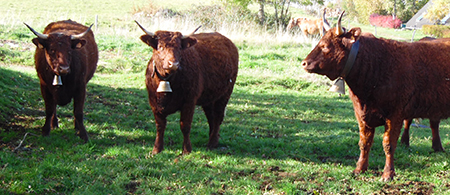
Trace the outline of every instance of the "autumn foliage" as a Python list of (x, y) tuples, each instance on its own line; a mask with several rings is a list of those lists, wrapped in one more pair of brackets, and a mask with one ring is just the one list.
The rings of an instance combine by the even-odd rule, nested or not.
[(401, 20), (396, 17), (394, 19), (392, 16), (388, 16), (376, 14), (372, 14), (369, 19), (370, 24), (375, 26), (389, 28), (398, 28), (401, 26), (402, 22)]

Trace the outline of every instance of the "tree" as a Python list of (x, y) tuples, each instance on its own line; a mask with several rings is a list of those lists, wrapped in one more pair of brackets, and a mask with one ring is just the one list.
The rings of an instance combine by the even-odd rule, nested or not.
[(443, 18), (450, 14), (450, 0), (433, 0), (432, 3), (432, 4), (428, 9), (426, 14), (424, 17), (435, 23), (437, 23)]

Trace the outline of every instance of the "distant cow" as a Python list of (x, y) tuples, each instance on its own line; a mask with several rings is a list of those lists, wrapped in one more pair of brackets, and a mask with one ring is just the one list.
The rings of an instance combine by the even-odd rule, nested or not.
[[(196, 105), (202, 106), (209, 124), (209, 141), (207, 145), (208, 148), (214, 148), (218, 146), (219, 134), (219, 129), (224, 117), (224, 112), (234, 86), (236, 80), (238, 69), (238, 51), (236, 47), (229, 39), (218, 33), (206, 33), (183, 35), (179, 32), (163, 31), (150, 32), (146, 30), (138, 23), (140, 27), (146, 34), (139, 37), (142, 41), (153, 48), (153, 54), (148, 64), (146, 72), (146, 84), (149, 98), (149, 102), (154, 115), (157, 129), (156, 139), (152, 153), (157, 154), (163, 150), (163, 138), (166, 125), (166, 117), (171, 114), (180, 111), (180, 127), (184, 137), (183, 146), (183, 154), (189, 154), (192, 149), (190, 139), (191, 124), (193, 119), (194, 110)], [(157, 88), (165, 81), (169, 82), (172, 92), (157, 92)]]
[(369, 152), (373, 142), (375, 127), (385, 125), (385, 132), (383, 138), (383, 146), (386, 156), (386, 160), (382, 178), (387, 181), (395, 176), (394, 161), (394, 154), (404, 119), (421, 118), (428, 118), (432, 121), (439, 121), (450, 116), (450, 61), (449, 57), (450, 47), (449, 42), (420, 41), (411, 43), (379, 38), (367, 33), (362, 34), (360, 28), (345, 29), (341, 27), (342, 13), (335, 28), (329, 29), (317, 45), (303, 61), (302, 66), (307, 72), (324, 75), (333, 80), (342, 77), (350, 88), (350, 96), (353, 103), (355, 114), (359, 124), (360, 134), (359, 144), (361, 152), (356, 168), (353, 172), (357, 174), (364, 172), (368, 169)]
[(323, 36), (323, 32), (322, 30), (323, 26), (323, 22), (322, 19), (313, 19), (298, 17), (296, 18), (292, 18), (289, 23), (287, 27), (287, 29), (288, 31), (293, 29), (293, 28), (297, 26), (302, 32), (305, 37), (309, 36), (308, 35), (312, 36), (315, 35), (320, 34), (320, 36)]
[(73, 97), (74, 103), (74, 107), (73, 111), (74, 117), (74, 124), (78, 136), (86, 142), (88, 141), (88, 136), (83, 121), (83, 110), (85, 99), (86, 89), (86, 85), (93, 76), (97, 66), (98, 56), (98, 51), (94, 36), (90, 28), (70, 20), (65, 20), (51, 23), (45, 28), (42, 34), (25, 24), (36, 36), (32, 41), (37, 47), (35, 53), (35, 66), (40, 82), (41, 91), (45, 104), (46, 121), (42, 129), (42, 135), (45, 136), (49, 135), (51, 129), (59, 127), (56, 112), (57, 105), (64, 106), (71, 102)]

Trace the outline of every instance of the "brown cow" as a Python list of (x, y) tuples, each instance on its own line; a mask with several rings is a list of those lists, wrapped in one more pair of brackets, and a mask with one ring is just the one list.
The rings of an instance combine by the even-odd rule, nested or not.
[[(163, 150), (163, 138), (166, 125), (166, 117), (171, 114), (180, 111), (180, 127), (184, 137), (183, 146), (183, 154), (189, 154), (192, 149), (189, 135), (195, 107), (197, 105), (202, 106), (209, 124), (209, 140), (207, 147), (211, 149), (218, 146), (219, 134), (219, 129), (224, 117), (224, 112), (234, 86), (236, 80), (238, 69), (238, 51), (235, 45), (226, 37), (218, 33), (209, 33), (191, 34), (184, 37), (181, 32), (162, 31), (150, 32), (146, 30), (138, 23), (140, 27), (146, 34), (140, 37), (141, 40), (153, 48), (153, 54), (148, 64), (146, 72), (146, 84), (150, 103), (155, 119), (157, 131), (156, 139), (152, 153), (157, 154)], [(173, 92), (157, 92), (157, 89), (163, 81), (168, 81)]]
[(302, 65), (307, 72), (324, 75), (333, 80), (342, 77), (350, 88), (350, 96), (353, 103), (355, 114), (359, 124), (360, 134), (359, 144), (361, 152), (356, 168), (353, 172), (357, 174), (367, 171), (369, 165), (368, 161), (369, 153), (373, 140), (375, 128), (384, 124), (383, 146), (386, 156), (386, 160), (382, 178), (387, 181), (395, 176), (394, 161), (394, 154), (404, 119), (419, 118), (428, 118), (435, 121), (446, 118), (450, 116), (450, 89), (450, 62), (448, 54), (450, 50), (450, 43), (445, 42), (421, 41), (411, 43), (379, 38), (366, 33), (362, 35), (360, 27), (347, 30), (341, 27), (341, 14), (336, 28), (329, 29), (309, 55), (303, 60)]
[(74, 124), (78, 136), (86, 142), (88, 141), (88, 136), (83, 121), (83, 110), (85, 99), (86, 89), (86, 85), (93, 75), (97, 67), (98, 55), (98, 51), (94, 36), (90, 28), (70, 20), (65, 20), (51, 23), (45, 28), (42, 34), (25, 24), (37, 37), (31, 41), (37, 46), (35, 53), (35, 66), (40, 82), (41, 91), (45, 104), (46, 121), (42, 129), (42, 136), (48, 136), (51, 129), (59, 127), (56, 112), (57, 105), (64, 106), (71, 102), (73, 97), (74, 103), (73, 113), (74, 115)]
[[(430, 126), (432, 130), (432, 147), (435, 152), (442, 152), (445, 150), (443, 149), (442, 145), (439, 133), (439, 126), (440, 120), (430, 120)], [(402, 134), (400, 142), (405, 145), (407, 146), (411, 145), (409, 143), (409, 132), (410, 126), (412, 122), (412, 119), (407, 119), (405, 120), (404, 121), (404, 130)], [(443, 42), (450, 41), (448, 38), (438, 39), (430, 37), (425, 37), (419, 40), (420, 41), (432, 41)]]
[(298, 26), (298, 27), (302, 32), (305, 37), (306, 37), (309, 35), (313, 36), (319, 34), (321, 35), (319, 36), (323, 36), (323, 23), (322, 19), (313, 19), (297, 17), (298, 18), (292, 18), (289, 23), (287, 27), (288, 32), (289, 31), (293, 29), (294, 27)]

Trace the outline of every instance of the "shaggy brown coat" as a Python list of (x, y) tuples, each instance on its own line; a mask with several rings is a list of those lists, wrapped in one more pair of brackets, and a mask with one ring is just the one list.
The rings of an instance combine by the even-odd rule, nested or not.
[(383, 138), (383, 145), (386, 157), (386, 161), (382, 178), (386, 180), (393, 178), (395, 174), (394, 165), (394, 154), (404, 119), (421, 118), (429, 118), (431, 122), (450, 117), (450, 63), (449, 58), (450, 42), (421, 41), (409, 43), (374, 37), (368, 33), (362, 34), (360, 28), (353, 28), (348, 31), (338, 31), (340, 22), (337, 27), (329, 30), (302, 63), (303, 68), (308, 72), (324, 75), (333, 80), (341, 76), (352, 46), (356, 41), (360, 42), (359, 52), (352, 68), (345, 78), (346, 82), (350, 89), (350, 97), (353, 103), (355, 114), (359, 124), (360, 134), (360, 140), (359, 144), (361, 152), (354, 173), (358, 174), (368, 169), (368, 162), (369, 152), (373, 142), (375, 127), (385, 125), (385, 132)]
[[(190, 139), (190, 132), (195, 106), (198, 105), (202, 106), (209, 124), (209, 137), (208, 148), (213, 148), (218, 146), (219, 134), (219, 129), (224, 117), (225, 108), (232, 93), (236, 79), (238, 70), (238, 51), (236, 47), (229, 39), (218, 33), (201, 33), (188, 36), (183, 36), (180, 32), (158, 31), (152, 35), (146, 34), (141, 36), (141, 40), (153, 48), (153, 54), (148, 64), (146, 72), (146, 84), (149, 98), (149, 102), (155, 118), (157, 133), (152, 154), (160, 153), (163, 149), (163, 137), (167, 122), (166, 117), (171, 114), (180, 111), (180, 127), (184, 137), (183, 146), (183, 154), (190, 153), (192, 149)], [(169, 80), (173, 92), (156, 92), (161, 80), (155, 73), (155, 69), (164, 78)]]
[[(74, 115), (74, 125), (79, 137), (85, 141), (88, 141), (88, 136), (83, 121), (83, 109), (85, 100), (86, 86), (96, 70), (98, 58), (98, 49), (92, 31), (87, 32), (83, 37), (76, 39), (71, 38), (72, 35), (78, 35), (88, 30), (88, 27), (70, 20), (65, 20), (51, 23), (44, 29), (43, 34), (48, 36), (47, 40), (39, 37), (32, 40), (37, 47), (35, 53), (35, 66), (40, 82), (41, 91), (45, 104), (46, 121), (42, 129), (42, 135), (46, 136), (49, 135), (51, 129), (58, 127), (58, 121), (56, 113), (56, 109), (57, 105), (64, 106), (71, 102), (73, 97), (74, 103), (73, 113)], [(58, 86), (52, 85), (55, 75), (61, 75), (62, 85)]]

